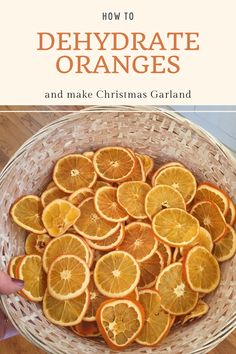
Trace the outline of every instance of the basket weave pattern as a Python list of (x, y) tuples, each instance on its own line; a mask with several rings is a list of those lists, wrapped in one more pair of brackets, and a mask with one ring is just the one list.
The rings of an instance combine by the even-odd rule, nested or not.
[[(49, 125), (36, 134), (18, 150), (1, 174), (0, 179), (1, 206), (0, 223), (0, 267), (5, 271), (11, 257), (24, 252), (25, 232), (13, 223), (9, 216), (9, 210), (13, 202), (19, 197), (25, 194), (38, 194), (51, 179), (53, 166), (58, 158), (69, 153), (80, 152), (108, 145), (119, 145), (132, 147), (136, 152), (148, 154), (155, 159), (157, 166), (169, 161), (178, 160), (191, 169), (199, 181), (207, 180), (218, 185), (229, 193), (232, 198), (236, 193), (236, 165), (235, 161), (220, 144), (193, 124), (187, 121), (163, 112), (81, 112), (69, 115)], [(236, 257), (222, 265), (222, 278), (219, 288), (205, 299), (210, 306), (208, 314), (202, 319), (184, 327), (177, 326), (165, 340), (156, 348), (143, 348), (138, 345), (134, 345), (127, 349), (128, 353), (188, 354), (193, 353), (205, 353), (212, 349), (227, 335), (235, 328), (236, 310)], [(20, 297), (12, 295), (1, 297), (1, 302), (12, 321), (19, 331), (31, 341), (49, 353), (63, 353), (67, 354), (90, 353), (111, 353), (102, 340), (81, 338), (77, 336), (67, 329), (58, 327), (48, 322), (42, 313), (41, 306), (29, 302)]]

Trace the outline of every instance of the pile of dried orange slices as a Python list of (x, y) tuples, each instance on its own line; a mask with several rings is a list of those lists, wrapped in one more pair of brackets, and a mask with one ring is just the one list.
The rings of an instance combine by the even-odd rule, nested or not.
[(150, 156), (138, 154), (128, 148), (118, 147), (105, 147), (93, 152), (86, 152), (82, 154), (71, 154), (61, 158), (54, 166), (53, 179), (40, 196), (28, 195), (16, 201), (10, 212), (14, 222), (29, 232), (25, 242), (25, 255), (14, 256), (9, 264), (9, 272), (11, 276), (24, 280), (24, 287), (19, 294), (29, 300), (43, 303), (43, 311), (47, 319), (56, 325), (69, 326), (77, 335), (89, 337), (102, 336), (110, 348), (120, 351), (135, 341), (143, 346), (155, 346), (167, 335), (175, 322), (185, 323), (206, 314), (209, 306), (201, 299), (207, 294), (215, 290), (220, 283), (220, 270), (219, 263), (229, 259), (236, 253), (236, 235), (233, 227), (236, 213), (234, 204), (228, 195), (222, 190), (208, 183), (197, 183), (192, 172), (179, 162), (170, 162), (154, 170), (154, 161)]

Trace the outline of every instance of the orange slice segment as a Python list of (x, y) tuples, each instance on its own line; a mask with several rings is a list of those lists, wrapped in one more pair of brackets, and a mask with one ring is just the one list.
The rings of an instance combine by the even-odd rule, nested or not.
[(209, 308), (208, 304), (204, 302), (204, 301), (200, 299), (197, 304), (195, 308), (187, 315), (186, 314), (182, 320), (182, 325), (188, 322), (193, 320), (194, 319), (199, 318), (206, 314), (208, 312)]
[(133, 342), (140, 332), (144, 324), (144, 311), (140, 303), (134, 300), (126, 299), (112, 299), (104, 302), (99, 308), (96, 317), (98, 326), (101, 333), (104, 339), (110, 348), (114, 350), (121, 350), (125, 348)]
[(53, 239), (46, 247), (45, 251), (43, 255), (43, 268), (47, 274), (51, 265), (57, 257), (64, 255), (74, 255), (78, 257), (84, 261), (89, 264), (90, 253), (89, 252), (89, 248), (84, 240), (76, 235), (70, 234), (69, 233)]
[(193, 206), (191, 213), (194, 217), (198, 219), (201, 226), (203, 227), (211, 234), (213, 241), (217, 241), (218, 240), (225, 234), (226, 228), (225, 220), (223, 215), (220, 210), (215, 203), (214, 203), (207, 201), (203, 201), (205, 202), (200, 202)]
[(16, 270), (19, 265), (21, 261), (24, 257), (24, 255), (20, 255), (22, 256), (18, 256), (12, 257), (9, 263), (8, 268), (8, 274), (9, 274), (11, 278), (15, 278), (17, 277), (16, 274)]
[(107, 297), (100, 293), (97, 288), (94, 281), (93, 276), (92, 274), (91, 274), (89, 283), (88, 288), (90, 296), (90, 301), (89, 306), (85, 315), (83, 319), (84, 321), (91, 322), (96, 320), (96, 313), (101, 303), (108, 299), (107, 298)]
[(145, 200), (147, 194), (151, 188), (148, 184), (140, 181), (131, 181), (129, 182), (125, 182), (121, 184), (118, 188), (117, 193), (117, 198), (120, 205), (126, 210), (128, 214), (134, 218), (139, 219), (144, 219), (147, 217), (144, 206)]
[(48, 189), (42, 193), (41, 197), (41, 201), (44, 208), (51, 202), (56, 199), (63, 199), (68, 197), (68, 194), (67, 194), (61, 190), (56, 186), (49, 189)]
[(63, 191), (67, 193), (72, 193), (79, 189), (83, 187), (92, 187), (96, 180), (97, 176), (92, 163), (90, 159), (80, 154), (72, 154), (64, 157), (58, 160), (54, 168), (53, 175), (53, 179), (56, 185)]
[(140, 344), (144, 346), (155, 346), (163, 339), (169, 328), (171, 320), (171, 315), (164, 311), (161, 306), (161, 299), (159, 294), (154, 290), (141, 290), (139, 296), (140, 296), (139, 301), (144, 309), (145, 315), (145, 320), (143, 328), (138, 336), (135, 341)]
[(185, 281), (182, 276), (182, 271), (183, 267), (181, 263), (173, 263), (164, 269), (160, 274), (157, 280), (156, 288), (161, 298), (161, 305), (164, 310), (173, 315), (181, 315), (186, 314), (193, 310), (197, 303), (198, 299), (198, 293), (194, 291), (189, 287)]
[(192, 243), (196, 238), (199, 232), (199, 223), (197, 219), (185, 211), (180, 209), (174, 208), (169, 208), (161, 211), (154, 216), (152, 224), (153, 230), (157, 236), (161, 241), (166, 243), (174, 247), (178, 247), (187, 245)]
[(154, 166), (154, 162), (153, 158), (150, 157), (150, 156), (143, 154), (137, 154), (136, 152), (136, 156), (138, 156), (141, 160), (146, 177), (152, 172)]
[(46, 288), (47, 281), (46, 276), (43, 270), (41, 257), (38, 255), (28, 255), (23, 258), (19, 264), (18, 271), (18, 278), (24, 281), (24, 287), (21, 291), (28, 299), (34, 302), (38, 302), (42, 301)]
[(80, 323), (72, 327), (71, 328), (73, 332), (79, 336), (84, 337), (96, 337), (100, 336), (100, 332), (96, 321), (91, 322), (81, 321)]
[(226, 222), (231, 225), (231, 226), (235, 224), (236, 218), (236, 210), (235, 206), (232, 201), (233, 200), (229, 199), (229, 209), (225, 217)]
[(210, 234), (205, 228), (201, 227), (200, 227), (198, 236), (197, 237), (194, 243), (194, 244), (199, 245), (204, 247), (210, 252), (212, 252), (213, 248), (213, 243), (212, 238)]
[(146, 178), (146, 176), (143, 165), (142, 160), (139, 156), (135, 154), (129, 149), (133, 154), (135, 161), (135, 166), (131, 174), (126, 180), (129, 181), (141, 181), (145, 182)]
[(184, 199), (182, 195), (177, 190), (170, 186), (166, 185), (158, 185), (154, 187), (147, 193), (145, 200), (145, 209), (147, 216), (151, 219), (152, 219), (154, 215), (158, 213), (160, 211), (167, 208), (177, 208), (181, 209), (186, 210), (186, 207)]
[(43, 311), (46, 318), (52, 323), (62, 326), (72, 326), (76, 325), (81, 322), (87, 310), (89, 302), (89, 292), (87, 289), (79, 296), (75, 298), (68, 300), (59, 300), (52, 297), (47, 289), (44, 296), (43, 301)]
[(106, 238), (102, 240), (91, 240), (87, 239), (87, 242), (89, 246), (97, 250), (105, 251), (109, 251), (114, 249), (121, 244), (124, 239), (125, 235), (125, 229), (123, 224), (122, 223), (120, 227), (117, 231)]
[(152, 230), (151, 226), (145, 223), (141, 222), (133, 222), (125, 227), (125, 237), (123, 241), (119, 247), (118, 246), (119, 250), (125, 251), (132, 255), (137, 261), (141, 262), (149, 258), (156, 252), (158, 243), (155, 235)]
[(26, 254), (33, 254), (42, 255), (44, 252), (45, 248), (49, 242), (50, 242), (51, 238), (48, 234), (38, 234), (30, 233), (27, 237), (25, 243), (25, 250)]
[(135, 165), (135, 159), (133, 155), (129, 150), (122, 147), (106, 147), (98, 150), (94, 155), (93, 161), (94, 167), (97, 173), (100, 177), (106, 181), (111, 182), (119, 182), (124, 180), (130, 176), (134, 169)]
[(163, 170), (169, 167), (184, 167), (181, 163), (173, 161), (174, 162), (170, 162), (163, 165), (158, 168), (152, 175), (151, 182), (152, 186), (155, 186), (155, 180), (158, 174)]
[(172, 263), (181, 262), (182, 260), (182, 255), (180, 250), (182, 249), (177, 247), (176, 247), (173, 253), (172, 259)]
[(124, 221), (128, 219), (128, 215), (126, 211), (120, 206), (117, 200), (117, 188), (112, 187), (108, 186), (105, 186), (98, 189), (95, 195), (94, 201), (95, 205), (95, 207), (99, 215), (106, 220), (113, 222), (120, 222)]
[(140, 270), (138, 264), (133, 257), (129, 254), (125, 252), (121, 251), (113, 251), (102, 256), (97, 262), (94, 271), (94, 279), (97, 289), (104, 295), (108, 297), (112, 297), (116, 298), (125, 296), (132, 292), (136, 287), (139, 281), (140, 277)]
[(195, 178), (191, 172), (187, 169), (183, 167), (175, 166), (171, 167), (169, 167), (162, 170), (158, 173), (154, 181), (154, 185), (161, 185), (159, 184), (169, 185), (178, 190), (182, 195), (184, 199), (186, 204), (190, 203), (193, 199), (195, 195), (197, 186)]
[(153, 287), (156, 282), (158, 276), (164, 267), (164, 261), (161, 253), (157, 251), (156, 251), (153, 256), (148, 259), (144, 261), (139, 263), (141, 275), (140, 273), (140, 280), (138, 286), (139, 288), (144, 289)]
[(185, 276), (190, 287), (195, 291), (203, 293), (209, 293), (216, 289), (219, 284), (220, 280), (220, 270), (219, 265), (217, 261), (213, 255), (205, 248), (201, 246), (195, 246), (188, 252), (185, 258), (184, 263), (184, 270)]
[(68, 201), (74, 205), (78, 207), (82, 202), (83, 201), (88, 198), (94, 196), (94, 193), (92, 189), (90, 188), (85, 187), (81, 188), (76, 191), (69, 196)]
[(164, 267), (169, 265), (171, 263), (172, 257), (172, 252), (170, 246), (169, 246), (166, 244), (160, 241), (158, 243), (157, 252), (158, 250), (161, 254), (164, 262)]
[(77, 256), (71, 255), (63, 255), (56, 258), (51, 265), (49, 269), (47, 281), (48, 288), (50, 295), (59, 300), (68, 300), (76, 297), (82, 294), (88, 286), (90, 278), (90, 274), (89, 269), (87, 265), (82, 259)]
[(195, 204), (199, 202), (206, 201), (214, 202), (220, 209), (224, 216), (225, 215), (226, 215), (228, 211), (229, 207), (229, 200), (225, 192), (220, 189), (219, 188), (208, 183), (203, 183), (198, 186), (194, 199)]
[(55, 237), (59, 236), (65, 233), (76, 221), (80, 215), (80, 210), (72, 204), (65, 200), (61, 199), (56, 199), (47, 205), (43, 211), (42, 218), (43, 223), (48, 232), (50, 236)]
[(12, 217), (15, 223), (25, 229), (34, 233), (43, 234), (47, 231), (46, 230), (41, 220), (41, 216), (43, 211), (43, 209), (40, 198), (36, 196), (32, 195), (28, 195), (19, 199), (12, 207), (10, 211)]
[(74, 226), (75, 229), (78, 233), (86, 238), (93, 240), (101, 240), (111, 235), (119, 229), (120, 225), (121, 224), (108, 221), (101, 217), (97, 212), (94, 203), (94, 198), (89, 198), (85, 200), (80, 204), (80, 211), (81, 213)]
[(219, 262), (223, 262), (228, 260), (234, 256), (236, 252), (236, 235), (235, 231), (232, 226), (228, 225), (226, 225), (227, 230), (225, 235), (219, 241), (215, 242), (214, 251), (213, 253), (216, 258)]

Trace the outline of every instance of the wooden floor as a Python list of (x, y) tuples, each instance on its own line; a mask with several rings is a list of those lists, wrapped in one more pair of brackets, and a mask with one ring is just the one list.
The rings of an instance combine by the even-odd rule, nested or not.
[[(11, 156), (20, 146), (27, 139), (31, 136), (43, 126), (52, 121), (66, 114), (63, 112), (54, 112), (64, 110), (71, 111), (83, 108), (82, 106), (34, 106), (26, 107), (18, 106), (0, 106), (0, 168), (1, 170)], [(37, 348), (27, 341), (21, 336), (16, 336), (0, 343), (0, 354), (43, 354), (44, 352)], [(236, 330), (231, 335), (220, 344), (217, 348), (210, 352), (210, 354), (236, 354)], [(34, 111), (36, 110), (41, 112), (25, 112), (23, 111)], [(21, 112), (11, 112), (16, 110)], [(50, 112), (42, 112), (47, 110)], [(1, 111), (9, 111), (6, 113)]]

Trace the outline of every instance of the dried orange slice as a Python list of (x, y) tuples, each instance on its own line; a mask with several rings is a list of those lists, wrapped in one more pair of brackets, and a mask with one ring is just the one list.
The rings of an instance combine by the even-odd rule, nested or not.
[(158, 168), (152, 175), (151, 182), (152, 186), (155, 186), (155, 180), (158, 174), (163, 170), (169, 167), (184, 167), (181, 163), (173, 161), (174, 162), (170, 162), (163, 165)]
[(94, 196), (94, 193), (92, 189), (90, 188), (84, 187), (82, 188), (81, 188), (76, 191), (69, 196), (68, 201), (73, 204), (73, 205), (78, 206), (86, 199)]
[(208, 304), (204, 302), (204, 301), (200, 299), (197, 304), (195, 308), (188, 314), (184, 316), (184, 318), (182, 320), (182, 325), (189, 321), (193, 320), (193, 319), (202, 317), (204, 315), (208, 312), (209, 308)]
[(58, 160), (54, 168), (53, 175), (53, 179), (56, 185), (63, 191), (67, 193), (72, 193), (80, 188), (85, 187), (92, 187), (96, 180), (97, 176), (92, 163), (90, 159), (80, 154), (70, 154)]
[(196, 238), (199, 232), (199, 223), (197, 219), (185, 211), (180, 209), (174, 208), (167, 208), (157, 213), (153, 219), (152, 224), (153, 230), (157, 236), (161, 241), (166, 243), (174, 247), (179, 247), (188, 245), (192, 243)]
[(182, 276), (182, 270), (183, 268), (182, 263), (177, 262), (170, 265), (163, 270), (158, 277), (156, 285), (156, 289), (161, 297), (161, 305), (164, 310), (171, 314), (179, 316), (180, 315), (186, 314), (193, 310), (197, 303), (198, 299), (198, 293), (194, 291), (189, 287), (185, 281)]
[(129, 182), (125, 182), (121, 184), (118, 188), (117, 193), (117, 198), (120, 205), (126, 210), (128, 214), (134, 218), (139, 219), (144, 219), (147, 217), (144, 206), (145, 200), (147, 194), (151, 188), (148, 184), (140, 181), (131, 181)]
[(84, 151), (86, 152), (82, 152), (84, 153), (82, 154), (91, 160), (93, 160), (94, 154), (94, 152), (92, 151)]
[(172, 263), (178, 262), (182, 262), (182, 257), (181, 248), (177, 247), (174, 249), (174, 250), (172, 258)]
[(106, 238), (102, 240), (90, 240), (88, 239), (86, 240), (89, 246), (94, 249), (104, 251), (109, 251), (114, 249), (121, 244), (124, 239), (125, 235), (125, 229), (123, 224), (121, 224), (119, 229), (117, 231)]
[(45, 249), (46, 245), (50, 242), (51, 238), (48, 234), (38, 234), (30, 233), (27, 237), (25, 243), (25, 250), (26, 254), (33, 254), (42, 255)]
[(194, 243), (194, 244), (199, 245), (204, 247), (210, 252), (212, 252), (213, 248), (213, 243), (212, 238), (210, 234), (205, 228), (201, 227), (200, 227), (198, 236), (197, 237)]
[(231, 226), (235, 224), (236, 220), (236, 210), (235, 206), (232, 201), (233, 200), (229, 199), (229, 209), (225, 217), (226, 222), (231, 225)]
[(139, 299), (139, 292), (137, 286), (131, 293), (126, 296), (126, 298), (133, 300), (134, 300), (138, 301)]
[(218, 240), (223, 236), (224, 236), (226, 229), (226, 225), (224, 217), (217, 205), (215, 203), (207, 201), (203, 201), (205, 202), (200, 202), (193, 206), (191, 213), (194, 217), (198, 219), (201, 226), (205, 228), (211, 235), (214, 242)]
[(214, 202), (220, 209), (224, 216), (225, 215), (226, 215), (228, 211), (229, 207), (229, 199), (225, 192), (220, 189), (219, 188), (208, 183), (201, 183), (198, 187), (194, 198), (194, 202), (195, 204), (199, 202), (206, 201)]
[(135, 154), (129, 149), (130, 152), (132, 152), (135, 160), (135, 166), (131, 174), (126, 180), (127, 181), (141, 181), (145, 182), (146, 178), (146, 176), (145, 172), (141, 158), (137, 155)]
[(98, 180), (97, 180), (93, 186), (93, 191), (95, 192), (100, 188), (106, 186), (113, 186), (109, 183), (104, 181)]
[(154, 181), (154, 185), (161, 185), (159, 184), (169, 185), (178, 190), (182, 195), (184, 199), (186, 204), (189, 204), (193, 199), (195, 195), (197, 186), (196, 184), (196, 180), (192, 173), (187, 169), (183, 167), (175, 166), (171, 167), (169, 167), (162, 170), (158, 173)]
[(158, 245), (157, 250), (158, 251), (160, 252), (164, 261), (164, 267), (169, 265), (171, 263), (172, 257), (172, 252), (170, 246), (169, 246), (166, 244), (160, 241), (158, 241)]
[(18, 278), (24, 281), (24, 286), (21, 292), (30, 300), (34, 302), (38, 302), (42, 301), (44, 294), (46, 289), (47, 283), (46, 275), (43, 270), (42, 261), (41, 257), (38, 255), (27, 255), (23, 257), (19, 264), (17, 271)]
[(111, 182), (118, 182), (123, 181), (130, 176), (134, 169), (135, 165), (135, 159), (133, 155), (129, 150), (122, 147), (106, 147), (104, 148), (98, 149), (94, 155), (93, 161), (94, 167), (97, 173), (100, 177), (106, 181)]
[(120, 250), (125, 251), (132, 255), (137, 261), (141, 262), (149, 258), (156, 252), (158, 243), (155, 235), (152, 230), (151, 226), (145, 223), (141, 222), (133, 222), (125, 227), (125, 237), (121, 245), (117, 248)]
[(43, 211), (43, 209), (40, 198), (34, 195), (28, 195), (19, 199), (12, 207), (10, 211), (12, 217), (15, 223), (25, 229), (34, 233), (43, 234), (47, 231), (46, 230), (41, 220), (41, 216)]
[(138, 156), (141, 160), (146, 177), (152, 172), (154, 166), (154, 162), (153, 158), (147, 155), (143, 154), (137, 154), (136, 152), (136, 156)]
[(135, 341), (140, 344), (144, 346), (154, 346), (158, 344), (162, 340), (169, 329), (170, 324), (171, 320), (171, 315), (163, 310), (161, 306), (161, 299), (159, 294), (154, 290), (147, 289), (140, 291), (139, 296), (139, 301), (144, 309), (145, 315), (145, 320), (144, 325), (140, 333), (137, 337)]
[(132, 256), (126, 252), (122, 251), (113, 251), (102, 256), (97, 262), (94, 271), (94, 279), (97, 289), (104, 295), (108, 297), (112, 297), (116, 298), (125, 296), (132, 292), (136, 287), (139, 281), (140, 277), (140, 270), (138, 264)]
[(120, 206), (117, 200), (117, 188), (112, 187), (108, 186), (104, 186), (104, 187), (99, 188), (96, 192), (94, 200), (95, 207), (99, 215), (106, 220), (113, 222), (120, 222), (124, 221), (128, 219), (128, 215), (126, 211)]
[(9, 263), (8, 268), (8, 274), (9, 274), (11, 278), (15, 278), (17, 277), (16, 274), (16, 270), (19, 265), (21, 261), (24, 257), (24, 255), (20, 255), (22, 256), (18, 256), (12, 257)]
[(213, 255), (205, 248), (201, 246), (195, 246), (188, 252), (184, 260), (184, 273), (188, 283), (191, 288), (195, 291), (203, 293), (209, 293), (216, 289), (219, 284), (220, 280), (220, 270), (219, 265), (217, 261)]
[(53, 239), (51, 241), (46, 247), (45, 251), (43, 255), (43, 268), (47, 274), (51, 265), (56, 258), (63, 255), (70, 255), (72, 254), (80, 258), (89, 264), (90, 253), (89, 252), (89, 248), (84, 240), (76, 235), (68, 233)]
[(93, 276), (93, 274), (91, 274), (89, 283), (88, 288), (90, 296), (90, 300), (88, 308), (86, 313), (83, 319), (84, 321), (91, 322), (96, 320), (96, 313), (101, 303), (108, 299), (107, 298), (107, 297), (100, 293), (97, 288), (94, 281)]
[(101, 304), (97, 312), (96, 318), (99, 329), (104, 339), (110, 348), (114, 350), (121, 350), (125, 348), (133, 342), (140, 332), (144, 324), (144, 311), (142, 307), (138, 301), (126, 299), (114, 299), (108, 300)]
[(82, 337), (96, 337), (100, 336), (100, 332), (96, 321), (91, 322), (81, 321), (80, 323), (70, 328), (76, 334)]
[(89, 292), (87, 289), (79, 296), (75, 298), (68, 300), (59, 300), (52, 297), (47, 289), (44, 296), (43, 301), (43, 311), (46, 318), (51, 322), (57, 325), (64, 326), (73, 326), (81, 322), (87, 310), (89, 303)]
[(65, 233), (76, 221), (80, 215), (80, 210), (72, 204), (65, 200), (61, 199), (56, 199), (47, 205), (42, 214), (42, 221), (50, 236), (55, 237), (59, 236)]
[(156, 282), (158, 276), (164, 267), (164, 261), (161, 253), (157, 251), (156, 251), (153, 256), (148, 259), (144, 261), (139, 263), (140, 269), (140, 280), (138, 284), (138, 287), (142, 289), (151, 288)]
[(47, 282), (48, 288), (50, 295), (59, 300), (69, 300), (77, 297), (83, 293), (87, 287), (89, 283), (90, 278), (90, 274), (89, 269), (87, 265), (82, 259), (77, 256), (71, 255), (63, 255), (56, 258), (50, 266), (48, 274)]
[(227, 230), (225, 235), (219, 241), (215, 242), (214, 251), (213, 253), (216, 258), (219, 262), (223, 262), (228, 260), (234, 256), (236, 252), (236, 235), (235, 231), (232, 226), (228, 225), (226, 225)]
[(101, 240), (111, 235), (119, 229), (120, 225), (121, 224), (108, 221), (101, 217), (97, 212), (95, 208), (94, 202), (94, 198), (88, 198), (82, 202), (79, 207), (81, 213), (74, 226), (75, 229), (78, 233), (86, 238), (93, 240)]
[(53, 187), (44, 191), (41, 196), (41, 201), (44, 208), (51, 202), (56, 199), (63, 199), (68, 197), (68, 194), (67, 194), (61, 190), (56, 186), (54, 187)]
[(186, 210), (186, 207), (184, 199), (182, 195), (177, 190), (170, 186), (166, 185), (158, 185), (154, 187), (147, 193), (145, 200), (145, 211), (147, 215), (150, 219), (157, 213), (162, 210), (168, 208), (177, 208), (181, 209)]
[(50, 189), (54, 187), (56, 187), (56, 185), (53, 180), (49, 182), (45, 189), (46, 190)]

